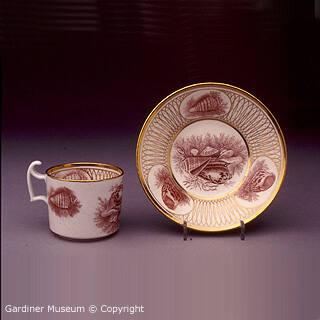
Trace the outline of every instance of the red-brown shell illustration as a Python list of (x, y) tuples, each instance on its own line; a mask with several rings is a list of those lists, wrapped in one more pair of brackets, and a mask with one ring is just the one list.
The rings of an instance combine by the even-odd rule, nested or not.
[(50, 207), (55, 214), (60, 217), (68, 217), (68, 216), (72, 217), (79, 212), (79, 210), (81, 207), (80, 201), (78, 200), (73, 191), (66, 187), (60, 187), (56, 189), (52, 188), (51, 188), (49, 192), (48, 201)]
[(162, 168), (157, 172), (156, 177), (156, 186), (161, 189), (161, 193), (162, 199), (165, 204), (169, 209), (174, 210), (176, 209), (178, 205), (188, 204), (189, 203), (189, 199), (175, 184), (172, 178), (169, 174), (167, 170), (168, 169)]
[(195, 135), (185, 138), (181, 138), (176, 141), (174, 147), (176, 151), (173, 158), (175, 163), (175, 167), (177, 171), (184, 175), (185, 179), (183, 183), (187, 188), (194, 189), (198, 188), (203, 191), (212, 191), (217, 189), (219, 185), (228, 185), (235, 173), (240, 174), (247, 160), (247, 150), (245, 144), (240, 140), (234, 136), (222, 133), (219, 135), (210, 135), (210, 134), (195, 136)]
[(215, 91), (210, 91), (195, 99), (192, 97), (187, 103), (187, 110), (186, 110), (189, 115), (199, 116), (212, 115), (221, 115), (227, 112), (227, 103), (221, 98), (221, 94), (219, 92)]
[(97, 227), (102, 229), (104, 232), (109, 234), (115, 232), (119, 227), (119, 220), (121, 204), (123, 188), (123, 184), (119, 184), (112, 187), (110, 191), (112, 192), (109, 199), (105, 198), (103, 200), (100, 196), (98, 199), (98, 206), (96, 210), (94, 219)]
[(261, 160), (256, 163), (252, 170), (249, 174), (246, 180), (237, 193), (237, 196), (240, 198), (251, 202), (257, 200), (259, 197), (258, 193), (264, 191), (268, 190), (274, 183), (276, 179), (275, 174), (270, 171), (267, 164), (266, 165), (265, 160)]

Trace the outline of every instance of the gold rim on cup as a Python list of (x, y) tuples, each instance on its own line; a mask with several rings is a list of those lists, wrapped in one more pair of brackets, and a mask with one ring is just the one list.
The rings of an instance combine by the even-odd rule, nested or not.
[[(110, 164), (101, 163), (89, 162), (75, 162), (73, 163), (68, 163), (56, 165), (51, 167), (46, 170), (46, 174), (51, 178), (57, 180), (67, 182), (79, 182), (83, 183), (107, 181), (111, 180), (116, 179), (123, 176), (124, 174), (124, 170), (117, 166)], [(77, 179), (68, 179), (60, 178), (53, 176), (53, 173), (60, 171), (62, 169), (69, 169), (74, 168), (85, 167), (83, 166), (99, 168), (102, 169), (106, 169), (115, 173), (119, 175), (112, 177), (107, 177), (100, 179), (81, 180)]]

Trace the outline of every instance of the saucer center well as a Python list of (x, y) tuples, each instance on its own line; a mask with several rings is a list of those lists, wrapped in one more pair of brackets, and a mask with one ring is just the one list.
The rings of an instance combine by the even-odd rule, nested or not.
[(249, 154), (247, 146), (244, 139), (238, 131), (229, 125), (221, 121), (208, 119), (196, 121), (185, 127), (177, 136), (172, 145), (170, 156), (170, 163), (173, 176), (179, 185), (190, 194), (197, 197), (210, 199), (223, 196), (236, 190), (241, 183), (248, 169), (248, 160)]

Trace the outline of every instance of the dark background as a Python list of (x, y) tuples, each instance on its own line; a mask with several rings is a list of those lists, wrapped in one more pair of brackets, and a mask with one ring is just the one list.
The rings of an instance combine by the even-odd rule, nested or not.
[(113, 130), (119, 132), (125, 127), (127, 132), (137, 134), (144, 119), (157, 102), (170, 93), (186, 85), (198, 82), (212, 81), (229, 83), (249, 91), (265, 103), (273, 112), (286, 132), (308, 130), (317, 123), (317, 117), (312, 116), (317, 110), (316, 100), (319, 88), (319, 74), (320, 10), (318, 1), (281, 0), (209, 1), (124, 1), (74, 0), (32, 1), (2, 0), (0, 8), (2, 13), (0, 21), (4, 86), (4, 130), (19, 133), (37, 132), (43, 134), (54, 134), (73, 131), (81, 125), (104, 134)]
[[(320, 259), (319, 172), (320, 154), (319, 107), (320, 1), (278, 0), (147, 1), (47, 0), (38, 1), (0, 0), (0, 38), (2, 73), (2, 173), (1, 177), (2, 245), (2, 304), (39, 305), (142, 304), (147, 312), (135, 316), (121, 315), (119, 319), (144, 319), (301, 320), (320, 320)], [(266, 211), (246, 227), (246, 241), (239, 241), (239, 230), (206, 235), (192, 232), (192, 241), (182, 241), (182, 229), (158, 213), (146, 198), (139, 184), (135, 167), (135, 147), (138, 134), (144, 120), (154, 106), (164, 97), (183, 86), (204, 81), (225, 82), (245, 89), (263, 101), (276, 117), (284, 132), (288, 148), (288, 169), (285, 181), (277, 197)], [(41, 202), (30, 203), (25, 176), (29, 162), (38, 159), (44, 163), (38, 171), (59, 163), (74, 161), (92, 161), (118, 164), (125, 169), (125, 186), (119, 234), (105, 241), (86, 243), (68, 242), (54, 237), (48, 230), (47, 207)], [(2, 309), (3, 319), (113, 319), (111, 315), (65, 314), (8, 314)], [(44, 194), (43, 182), (33, 181), (38, 194)]]

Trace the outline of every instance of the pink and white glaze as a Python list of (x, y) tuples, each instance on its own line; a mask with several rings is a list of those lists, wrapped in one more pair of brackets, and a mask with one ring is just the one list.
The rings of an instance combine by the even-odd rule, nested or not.
[(256, 217), (270, 204), (280, 187), (284, 176), (286, 165), (286, 150), (283, 136), (277, 123), (271, 114), (261, 102), (245, 91), (229, 85), (216, 83), (200, 83), (183, 88), (168, 96), (152, 111), (141, 130), (137, 147), (137, 166), (141, 183), (146, 193), (158, 209), (169, 218), (180, 224), (187, 222), (190, 228), (203, 231), (219, 231), (231, 229), (239, 226), (241, 220), (247, 223)]
[[(41, 165), (41, 161), (35, 161), (30, 164), (27, 174), (27, 179), (30, 196), (30, 201), (42, 200), (48, 204), (49, 222), (49, 227), (51, 231), (58, 235), (73, 239), (94, 239), (104, 237), (115, 233), (119, 228), (119, 218), (121, 205), (123, 184), (122, 183), (123, 177), (121, 169), (117, 170), (95, 167), (90, 167), (90, 165), (83, 165), (83, 167), (59, 170), (49, 173), (43, 174), (36, 172), (34, 166)], [(46, 181), (47, 196), (34, 196), (31, 180), (31, 176)]]

